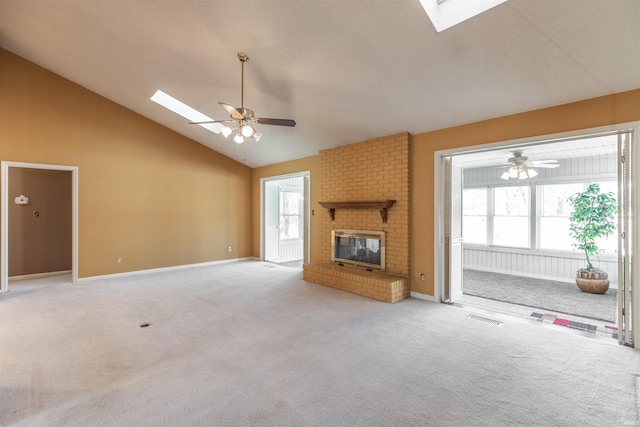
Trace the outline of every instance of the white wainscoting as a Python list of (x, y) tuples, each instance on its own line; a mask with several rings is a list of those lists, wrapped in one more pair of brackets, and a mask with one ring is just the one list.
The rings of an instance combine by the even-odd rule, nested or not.
[[(574, 282), (576, 271), (585, 265), (584, 258), (579, 254), (574, 254), (558, 252), (531, 251), (508, 248), (491, 248), (471, 246), (465, 246), (464, 251), (464, 268), (531, 277), (536, 277), (544, 279), (567, 282)], [(593, 264), (608, 273), (611, 287), (616, 289), (618, 272), (616, 257), (608, 255), (592, 260)]]
[(304, 255), (303, 256), (304, 243), (303, 239), (293, 239), (289, 240), (281, 240), (280, 242), (279, 251), (280, 257), (279, 261), (287, 261), (302, 260)]

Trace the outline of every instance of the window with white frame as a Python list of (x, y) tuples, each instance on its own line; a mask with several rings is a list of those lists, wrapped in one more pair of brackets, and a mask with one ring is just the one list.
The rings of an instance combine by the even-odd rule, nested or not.
[(516, 247), (524, 248), (529, 247), (530, 235), (530, 199), (529, 201), (530, 190), (530, 186), (507, 186), (505, 187), (494, 187), (493, 238), (493, 245), (499, 246)]
[[(544, 183), (532, 184), (535, 191), (531, 191), (531, 185), (517, 186), (503, 186), (463, 189), (463, 241), (468, 244), (473, 244), (560, 251), (577, 251), (572, 247), (573, 240), (569, 234), (569, 218), (572, 208), (568, 200), (571, 195), (585, 190), (592, 182)], [(617, 232), (605, 239), (600, 239), (597, 243), (603, 253), (617, 253)], [(617, 191), (617, 182), (612, 180), (598, 182), (601, 192), (610, 192), (615, 195)], [(534, 234), (536, 242), (531, 241), (531, 221), (534, 217)], [(536, 211), (531, 216), (532, 206), (536, 206)]]
[[(539, 184), (537, 189), (538, 197), (538, 223), (537, 227), (539, 239), (538, 248), (544, 250), (554, 250), (575, 251), (572, 245), (574, 241), (568, 233), (569, 225), (569, 218), (573, 208), (567, 199), (575, 193), (585, 191), (591, 182), (577, 183), (551, 184)], [(605, 253), (617, 253), (617, 236), (615, 232), (607, 238), (597, 240), (598, 247)], [(617, 181), (610, 181), (597, 182), (601, 192), (616, 194)]]
[(472, 188), (463, 190), (463, 241), (467, 243), (478, 244), (487, 244), (487, 204), (488, 206), (487, 194), (488, 188)]
[(571, 205), (568, 200), (570, 196), (578, 192), (583, 191), (584, 185), (580, 183), (567, 183), (563, 184), (537, 185), (537, 204), (538, 208), (537, 223), (538, 249), (571, 251), (573, 241), (569, 234), (569, 219), (572, 209)]
[(280, 232), (280, 239), (301, 239), (303, 234), (302, 229), (303, 223), (302, 219), (303, 211), (303, 202), (304, 198), (302, 190), (281, 190), (280, 197), (280, 224), (279, 228)]

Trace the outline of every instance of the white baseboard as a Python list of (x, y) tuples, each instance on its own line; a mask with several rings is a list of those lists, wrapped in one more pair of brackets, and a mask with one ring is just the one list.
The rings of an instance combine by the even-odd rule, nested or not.
[(73, 274), (71, 270), (64, 270), (66, 271), (61, 271), (41, 273), (32, 274), (8, 277), (9, 281), (14, 281), (30, 279), (37, 279), (56, 276)]
[(253, 257), (242, 257), (244, 258), (239, 258), (215, 261), (200, 263), (175, 266), (158, 268), (111, 274), (94, 276), (79, 278), (77, 282), (81, 282), (90, 280), (110, 278), (115, 278), (140, 275), (152, 273), (173, 271), (183, 269), (197, 267), (202, 267), (239, 262), (249, 260), (255, 260), (259, 261), (259, 258)]
[(435, 299), (435, 297), (430, 295), (420, 293), (413, 291), (411, 291), (410, 296), (414, 298), (432, 302), (436, 302)]

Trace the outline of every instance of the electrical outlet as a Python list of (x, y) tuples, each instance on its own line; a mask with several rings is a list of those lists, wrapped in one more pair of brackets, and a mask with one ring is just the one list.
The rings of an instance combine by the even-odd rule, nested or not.
[(420, 280), (423, 281), (427, 280), (426, 279), (426, 277), (424, 273), (423, 272), (420, 276)]
[(116, 259), (116, 263), (120, 264), (121, 262), (122, 264), (122, 257), (117, 257)]
[(229, 246), (228, 248), (228, 252), (231, 253), (232, 251), (232, 246)]

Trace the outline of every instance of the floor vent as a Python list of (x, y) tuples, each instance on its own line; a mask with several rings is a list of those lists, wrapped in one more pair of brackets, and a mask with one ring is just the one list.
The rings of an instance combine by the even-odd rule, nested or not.
[(503, 323), (502, 322), (491, 319), (478, 316), (474, 315), (471, 315), (467, 318), (480, 321), (498, 326), (499, 326)]

